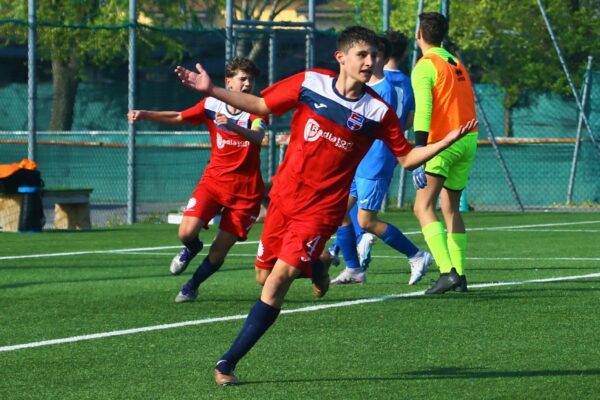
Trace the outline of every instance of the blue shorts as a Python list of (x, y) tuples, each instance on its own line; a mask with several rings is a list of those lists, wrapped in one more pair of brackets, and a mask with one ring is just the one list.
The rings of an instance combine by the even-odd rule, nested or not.
[(355, 177), (350, 188), (350, 195), (357, 198), (357, 206), (362, 209), (377, 211), (381, 210), (384, 200), (389, 188), (390, 180), (386, 179), (370, 179)]

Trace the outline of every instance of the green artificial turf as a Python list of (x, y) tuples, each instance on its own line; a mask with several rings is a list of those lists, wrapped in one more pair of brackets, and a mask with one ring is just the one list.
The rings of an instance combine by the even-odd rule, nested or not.
[[(438, 275), (435, 266), (417, 286), (408, 286), (409, 268), (406, 259), (379, 241), (373, 249), (374, 256), (365, 285), (332, 287), (324, 299), (312, 298), (309, 280), (299, 280), (292, 286), (280, 318), (237, 367), (242, 384), (236, 387), (217, 387), (212, 377), (214, 364), (235, 338), (245, 315), (261, 293), (254, 277), (253, 259), (262, 225), (255, 226), (247, 243), (234, 246), (222, 269), (202, 285), (197, 303), (174, 304), (174, 297), (196, 267), (177, 277), (169, 275), (168, 264), (179, 248), (177, 226), (144, 224), (81, 232), (46, 232), (38, 234), (0, 234), (0, 399), (402, 399), (595, 399), (600, 391), (600, 216), (592, 213), (467, 213), (464, 218), (470, 231), (467, 270), (470, 292), (430, 296), (420, 295)], [(425, 246), (414, 216), (405, 212), (390, 212), (380, 215), (403, 230), (419, 246)], [(527, 282), (538, 279), (589, 276), (554, 282)], [(207, 244), (215, 233), (213, 227), (201, 236)], [(114, 332), (151, 326), (144, 332)], [(107, 332), (109, 337), (74, 338)], [(73, 338), (71, 342), (54, 344), (45, 341)], [(197, 321), (190, 326), (170, 326), (184, 321)], [(209, 319), (234, 316), (225, 322)], [(331, 270), (332, 277), (342, 270), (338, 267)], [(35, 347), (8, 348), (33, 343)], [(332, 305), (321, 310), (307, 307)], [(199, 264), (207, 249), (194, 262)]]

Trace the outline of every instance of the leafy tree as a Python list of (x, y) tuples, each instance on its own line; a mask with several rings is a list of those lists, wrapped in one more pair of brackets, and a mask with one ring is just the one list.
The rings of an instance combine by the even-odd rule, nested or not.
[[(109, 66), (126, 62), (128, 51), (128, 0), (37, 0), (36, 16), (38, 21), (37, 34), (37, 51), (41, 59), (50, 61), (54, 91), (49, 129), (59, 131), (71, 129), (78, 86), (88, 66)], [(145, 10), (150, 21), (159, 20), (165, 25), (178, 26), (188, 19), (176, 2), (166, 1), (138, 0), (138, 10)], [(165, 58), (175, 60), (181, 57), (183, 50), (180, 44), (150, 29), (140, 29), (138, 44), (141, 60), (154, 48), (164, 49)], [(0, 0), (0, 18), (26, 22), (28, 13), (26, 0)], [(16, 43), (27, 43), (27, 29), (16, 29), (10, 24), (2, 24), (0, 28), (0, 36)]]
[[(532, 92), (542, 90), (570, 96), (571, 91), (555, 51), (536, 0), (517, 1), (475, 0), (450, 1), (450, 39), (463, 56), (475, 81), (495, 84), (503, 89), (505, 114), (504, 135), (512, 136), (511, 116), (514, 107), (527, 104)], [(597, 45), (600, 35), (600, 5), (598, 0), (543, 0), (543, 4), (568, 66), (577, 84), (581, 82), (588, 55), (593, 55), (597, 59), (600, 51)], [(413, 37), (414, 33), (418, 0), (390, 0), (390, 27)], [(380, 30), (381, 24), (381, 3), (364, 0), (348, 0), (348, 4), (357, 7), (356, 22)], [(424, 5), (424, 11), (439, 11), (441, 2), (428, 0)]]
[[(512, 136), (511, 118), (513, 107), (526, 104), (532, 91), (549, 91), (567, 96), (572, 94), (536, 1), (532, 0), (519, 2), (499, 2), (487, 0), (452, 2), (451, 36), (463, 52), (468, 54), (468, 62), (481, 81), (497, 84), (504, 89), (504, 106), (505, 112), (504, 135)], [(566, 61), (575, 81), (580, 84), (588, 55), (598, 55), (597, 41), (600, 37), (600, 9), (598, 1), (556, 0), (544, 0), (543, 4)]]

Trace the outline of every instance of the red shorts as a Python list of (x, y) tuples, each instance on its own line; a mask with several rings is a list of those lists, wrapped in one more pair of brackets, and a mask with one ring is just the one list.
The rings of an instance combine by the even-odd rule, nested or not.
[(315, 226), (283, 214), (272, 200), (267, 211), (266, 217), (257, 253), (256, 264), (257, 268), (272, 270), (278, 258), (296, 268), (300, 269), (306, 277), (312, 277), (312, 262), (318, 259), (331, 235), (336, 231), (337, 227), (333, 226)]
[(221, 217), (219, 229), (237, 236), (239, 241), (243, 241), (247, 239), (247, 235), (259, 215), (260, 209), (260, 201), (252, 203), (245, 200), (240, 202), (240, 207), (234, 206), (227, 207), (223, 205), (224, 201), (211, 191), (209, 187), (201, 181), (196, 188), (188, 202), (183, 214), (185, 216), (190, 216), (198, 218), (204, 221), (204, 228), (208, 229), (208, 223), (221, 211)]

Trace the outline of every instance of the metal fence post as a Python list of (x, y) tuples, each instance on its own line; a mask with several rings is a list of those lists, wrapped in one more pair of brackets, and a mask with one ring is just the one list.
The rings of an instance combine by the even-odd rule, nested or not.
[(233, 57), (233, 30), (232, 26), (234, 17), (234, 9), (233, 0), (226, 0), (226, 43), (225, 47), (226, 53), (226, 63), (230, 61)]
[[(136, 85), (136, 66), (137, 62), (136, 57), (137, 15), (137, 0), (129, 0), (129, 52), (128, 75), (128, 110), (135, 109)], [(127, 206), (127, 223), (132, 224), (136, 222), (136, 186), (135, 153), (136, 131), (134, 124), (128, 124), (128, 158), (127, 171), (128, 175)]]
[(389, 0), (382, 0), (382, 31), (386, 33), (389, 29), (390, 13), (390, 7)]
[(36, 160), (36, 106), (37, 88), (35, 72), (36, 56), (36, 0), (29, 0), (28, 3), (28, 160)]
[(305, 28), (307, 29), (305, 47), (306, 45), (306, 69), (310, 69), (314, 67), (314, 58), (315, 60), (314, 51), (314, 41), (315, 21), (316, 11), (315, 0), (309, 0), (308, 5), (308, 21), (309, 25)]
[[(271, 125), (269, 138), (268, 157), (268, 181), (270, 182), (275, 173), (277, 167), (276, 156), (276, 120), (274, 115), (271, 115), (270, 125)], [(271, 30), (269, 37), (269, 86), (275, 82), (276, 71), (275, 71), (277, 39), (276, 36), (276, 30)]]
[(591, 83), (593, 57), (589, 55), (586, 71), (584, 76), (582, 100), (582, 104), (584, 112), (580, 112), (580, 113), (573, 156), (568, 187), (566, 204), (571, 206), (574, 187), (574, 182), (576, 173), (578, 156), (581, 143), (581, 137), (583, 122), (583, 117), (589, 96), (589, 91)]

